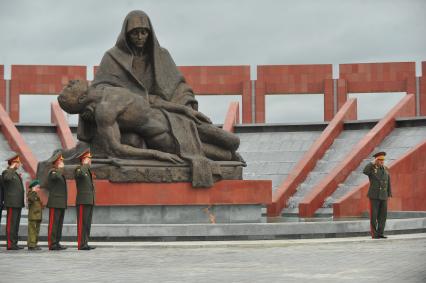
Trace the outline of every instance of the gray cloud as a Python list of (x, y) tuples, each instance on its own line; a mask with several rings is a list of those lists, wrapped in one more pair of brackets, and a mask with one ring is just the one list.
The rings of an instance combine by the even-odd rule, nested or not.
[[(12, 64), (52, 64), (93, 66), (98, 64), (104, 52), (114, 44), (124, 18), (130, 10), (139, 9), (146, 11), (150, 16), (161, 44), (169, 50), (178, 65), (249, 65), (254, 66), (264, 64), (298, 64), (403, 61), (426, 61), (426, 16), (426, 0), (345, 0), (328, 0), (323, 1), (311, 0), (292, 1), (278, 0), (258, 1), (254, 0), (240, 1), (234, 0), (192, 1), (141, 1), (85, 0), (63, 1), (48, 0), (34, 1), (15, 0), (0, 2), (0, 33), (2, 40), (0, 47), (0, 64), (8, 66)], [(214, 107), (213, 101), (208, 107)]]

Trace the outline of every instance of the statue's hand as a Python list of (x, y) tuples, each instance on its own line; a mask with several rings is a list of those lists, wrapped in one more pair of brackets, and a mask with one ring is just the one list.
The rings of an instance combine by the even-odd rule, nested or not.
[(195, 116), (197, 119), (209, 124), (212, 124), (212, 122), (209, 117), (208, 117), (202, 113), (198, 111), (195, 111)]
[(154, 154), (154, 156), (155, 158), (163, 161), (166, 161), (174, 163), (184, 163), (184, 161), (179, 157), (177, 155), (164, 152), (158, 152)]
[(207, 116), (200, 112), (192, 109), (190, 108), (186, 108), (185, 111), (185, 115), (191, 119), (196, 123), (198, 124), (207, 123), (211, 124), (212, 123), (210, 119)]
[(88, 109), (87, 109), (82, 113), (80, 114), (81, 118), (86, 121), (93, 121), (94, 119), (94, 115), (93, 111), (92, 111)]

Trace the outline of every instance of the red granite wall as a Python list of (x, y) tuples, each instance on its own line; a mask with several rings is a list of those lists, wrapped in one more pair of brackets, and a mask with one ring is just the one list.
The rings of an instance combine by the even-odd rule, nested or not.
[[(316, 65), (261, 65), (257, 67), (258, 78), (255, 82), (255, 110), (252, 105), (252, 81), (250, 81), (250, 66), (179, 66), (189, 85), (193, 87), (195, 93), (199, 95), (242, 95), (242, 123), (251, 123), (253, 119), (252, 115), (255, 111), (255, 122), (260, 123), (265, 122), (265, 96), (277, 94), (299, 94), (324, 93), (324, 121), (330, 121), (334, 115), (334, 90), (331, 64), (320, 64)], [(339, 110), (347, 99), (348, 92), (399, 92), (416, 93), (415, 62), (391, 62), (389, 63), (366, 63), (340, 64), (340, 76), (337, 80), (337, 102)], [(10, 107), (12, 120), (17, 122), (19, 118), (19, 94), (53, 94), (58, 93), (69, 79), (86, 79), (86, 66), (60, 66), (12, 65), (12, 71)], [(424, 75), (420, 78), (420, 109), (421, 115), (426, 115), (426, 62), (422, 62), (422, 66)], [(4, 67), (0, 65), (0, 102), (5, 104), (5, 84), (2, 76)], [(96, 65), (93, 72), (97, 71)]]
[(333, 104), (334, 96), (333, 91), (332, 68), (332, 64), (324, 64), (320, 65), (263, 65), (257, 66), (256, 96), (256, 123), (265, 123), (265, 96), (277, 94), (311, 94), (324, 93), (324, 120), (328, 121), (331, 120), (334, 114)]
[(420, 78), (419, 86), (420, 90), (419, 89), (420, 97), (420, 103), (419, 101), (420, 107), (420, 116), (426, 116), (426, 63), (424, 60), (422, 63), (422, 75)]
[(407, 94), (416, 94), (416, 83), (415, 62), (390, 62), (388, 63), (365, 63), (343, 64), (339, 64), (339, 75), (337, 91), (338, 105), (339, 109), (344, 104), (347, 99), (348, 93), (360, 93), (383, 92), (407, 92)]
[(36, 65), (12, 65), (10, 89), (10, 114), (12, 121), (17, 122), (19, 121), (19, 94), (58, 94), (67, 83), (69, 80), (76, 79), (86, 80), (87, 76), (86, 74), (87, 70), (87, 66), (58, 66)]
[(252, 123), (252, 91), (250, 77), (250, 66), (180, 66), (179, 69), (183, 74), (187, 82), (193, 89), (197, 95), (242, 95), (242, 119), (243, 123)]
[(0, 103), (6, 110), (6, 84), (4, 78), (4, 65), (0, 65)]

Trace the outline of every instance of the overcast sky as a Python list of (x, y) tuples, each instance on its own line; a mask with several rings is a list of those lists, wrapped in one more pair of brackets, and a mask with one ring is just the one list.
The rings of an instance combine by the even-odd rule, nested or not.
[[(88, 65), (90, 70), (92, 65), (98, 65), (104, 52), (114, 45), (124, 18), (129, 11), (136, 9), (144, 10), (150, 17), (161, 45), (167, 48), (178, 65), (252, 65), (252, 79), (256, 78), (255, 66), (265, 64), (299, 64), (408, 61), (416, 61), (418, 74), (420, 76), (420, 61), (426, 61), (426, 0), (373, 0), (369, 1), (355, 0), (295, 0), (291, 1), (279, 0), (258, 0), (162, 1), (123, 1), (101, 0), (97, 1), (83, 0), (62, 1), (54, 0), (24, 1), (16, 0), (10, 1), (0, 0), (0, 64), (6, 65), (6, 78), (10, 77), (10, 64), (41, 64)], [(317, 115), (323, 110), (314, 102)], [(281, 113), (290, 111), (283, 106)], [(310, 117), (310, 109), (305, 115)], [(308, 96), (305, 101), (312, 101)]]

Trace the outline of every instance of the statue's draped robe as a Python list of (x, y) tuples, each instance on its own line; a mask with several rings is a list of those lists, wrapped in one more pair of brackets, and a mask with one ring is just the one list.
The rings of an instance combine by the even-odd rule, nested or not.
[[(168, 51), (160, 46), (151, 23), (147, 15), (141, 11), (132, 11), (127, 16), (123, 24), (122, 29), (115, 46), (106, 52), (103, 57), (100, 65), (96, 71), (94, 79), (91, 86), (100, 89), (104, 86), (113, 86), (126, 88), (135, 93), (146, 97), (149, 102), (148, 95), (154, 95), (159, 97), (163, 100), (187, 106), (197, 110), (198, 104), (194, 97), (192, 89), (185, 83), (185, 79), (176, 66)], [(213, 184), (212, 163), (203, 154), (201, 142), (194, 122), (181, 115), (163, 110), (164, 114), (169, 122), (169, 126), (178, 148), (178, 155), (190, 162), (192, 169), (193, 185), (197, 187), (208, 187)], [(131, 17), (139, 17), (149, 25), (150, 34), (145, 44), (143, 54), (136, 54), (131, 48), (126, 36), (127, 26)], [(80, 116), (77, 134), (79, 140), (90, 143), (96, 133), (96, 123), (83, 120)], [(219, 173), (216, 166), (213, 171)]]

